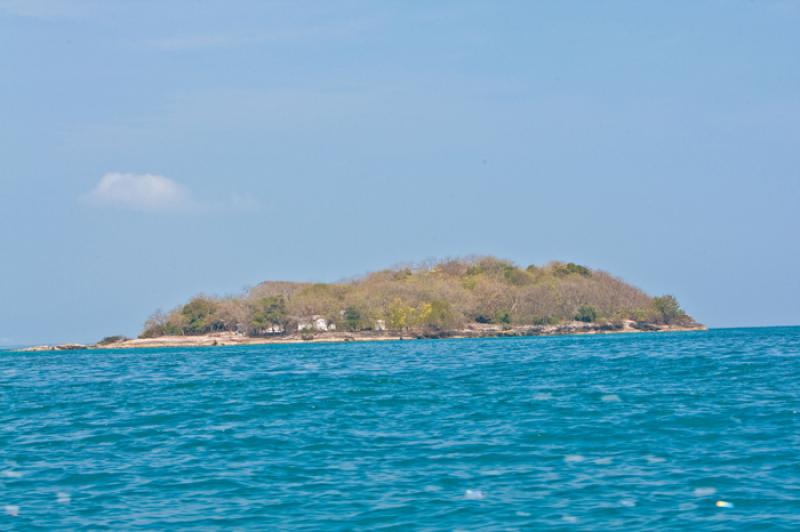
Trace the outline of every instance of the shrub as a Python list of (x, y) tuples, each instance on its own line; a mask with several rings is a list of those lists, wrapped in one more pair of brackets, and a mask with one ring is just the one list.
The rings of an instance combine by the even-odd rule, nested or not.
[(105, 337), (96, 344), (99, 345), (106, 345), (120, 342), (125, 341), (130, 339), (123, 335), (114, 335)]

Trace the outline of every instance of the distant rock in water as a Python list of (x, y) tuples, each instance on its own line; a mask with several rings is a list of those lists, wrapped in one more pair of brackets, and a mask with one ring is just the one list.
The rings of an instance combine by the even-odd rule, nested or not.
[(86, 349), (91, 346), (89, 346), (82, 344), (68, 343), (70, 344), (63, 344), (52, 346), (48, 345), (44, 345), (29, 347), (22, 350), (26, 351), (57, 351), (80, 350)]

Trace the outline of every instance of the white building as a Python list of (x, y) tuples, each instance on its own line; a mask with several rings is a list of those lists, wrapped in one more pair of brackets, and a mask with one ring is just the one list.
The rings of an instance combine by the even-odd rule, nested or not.
[(336, 329), (335, 323), (329, 323), (328, 320), (321, 316), (313, 316), (309, 319), (300, 319), (297, 326), (298, 331), (307, 331), (311, 330), (316, 331), (332, 331)]

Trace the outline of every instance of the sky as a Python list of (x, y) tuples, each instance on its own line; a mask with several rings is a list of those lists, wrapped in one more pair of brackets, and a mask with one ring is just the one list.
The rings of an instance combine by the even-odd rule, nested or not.
[(96, 340), (110, 334), (136, 335), (154, 309), (169, 310), (195, 294), (232, 295), (265, 280), (336, 281), (400, 263), (476, 254), (498, 255), (524, 265), (565, 259), (608, 271), (655, 295), (672, 293), (697, 320), (714, 327), (800, 324), (800, 3), (792, 1), (352, 1), (152, 2), (0, 0), (0, 345)]

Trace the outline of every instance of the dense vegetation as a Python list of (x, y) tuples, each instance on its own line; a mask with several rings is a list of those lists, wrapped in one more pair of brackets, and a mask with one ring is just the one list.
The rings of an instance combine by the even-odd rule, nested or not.
[(254, 336), (293, 333), (315, 318), (336, 326), (336, 330), (357, 331), (383, 329), (395, 331), (422, 330), (442, 331), (460, 329), (472, 324), (496, 324), (503, 327), (522, 325), (551, 325), (575, 320), (585, 322), (620, 322), (625, 319), (658, 324), (689, 324), (693, 322), (672, 296), (651, 297), (640, 290), (606, 273), (575, 264), (554, 262), (542, 267), (532, 266), (521, 268), (511, 262), (489, 257), (445, 261), (413, 267), (394, 268), (370, 274), (357, 280), (332, 284), (277, 282), (263, 282), (242, 296), (219, 298), (200, 296), (166, 314), (158, 312), (148, 320), (141, 336), (194, 335), (220, 331), (235, 331)]

